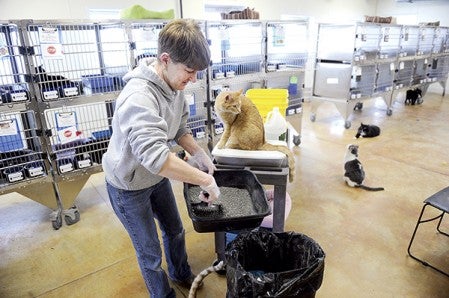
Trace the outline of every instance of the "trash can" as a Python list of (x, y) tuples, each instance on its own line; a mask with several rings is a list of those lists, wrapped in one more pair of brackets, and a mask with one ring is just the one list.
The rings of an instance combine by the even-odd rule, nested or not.
[[(263, 218), (262, 223), (261, 221), (260, 227), (265, 228), (271, 231), (273, 227), (273, 216), (274, 194), (274, 189), (268, 189), (270, 190), (265, 190), (265, 194), (271, 211), (271, 213)], [(292, 207), (292, 203), (290, 195), (286, 192), (285, 199), (285, 221), (286, 221), (288, 217)], [(240, 232), (243, 232), (239, 230), (235, 230), (233, 231), (229, 231), (225, 233), (225, 241), (226, 245), (235, 239)], [(242, 230), (245, 231), (249, 231), (249, 229), (245, 229), (247, 230)]]
[(262, 229), (239, 233), (234, 241), (228, 244), (225, 251), (227, 286), (226, 298), (257, 297), (314, 297), (321, 284), (323, 279), (325, 254), (319, 244), (309, 237), (303, 234), (292, 232), (275, 233)]

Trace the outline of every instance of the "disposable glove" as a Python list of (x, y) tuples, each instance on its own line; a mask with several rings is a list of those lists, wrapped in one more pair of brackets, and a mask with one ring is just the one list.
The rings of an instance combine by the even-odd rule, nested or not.
[(201, 191), (199, 195), (199, 199), (208, 203), (210, 203), (219, 198), (220, 192), (219, 188), (216, 183), (215, 179), (211, 176), (212, 180), (213, 181), (209, 184), (205, 186), (200, 184), (200, 188), (204, 191)]
[(195, 152), (188, 160), (189, 164), (203, 171), (207, 171), (209, 173), (208, 174), (212, 175), (216, 169), (216, 168), (211, 159), (201, 147), (200, 149)]

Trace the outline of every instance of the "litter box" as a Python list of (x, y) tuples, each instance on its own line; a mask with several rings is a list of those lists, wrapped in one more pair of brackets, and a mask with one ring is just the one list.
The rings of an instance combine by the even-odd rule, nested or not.
[[(271, 214), (271, 210), (268, 204), (265, 192), (262, 186), (255, 175), (250, 170), (216, 170), (213, 175), (220, 190), (222, 195), (213, 204), (220, 204), (220, 210), (216, 210), (212, 212), (203, 212), (195, 208), (200, 201), (198, 195), (201, 190), (199, 186), (186, 183), (184, 183), (184, 195), (190, 219), (191, 218), (195, 231), (202, 233), (207, 232), (215, 232), (237, 230), (249, 228), (256, 228), (260, 225), (265, 216)], [(244, 193), (243, 197), (236, 197), (231, 194), (234, 192), (222, 191), (225, 190), (235, 190), (240, 193)], [(237, 212), (232, 211), (241, 206), (246, 206), (243, 208), (238, 208)]]

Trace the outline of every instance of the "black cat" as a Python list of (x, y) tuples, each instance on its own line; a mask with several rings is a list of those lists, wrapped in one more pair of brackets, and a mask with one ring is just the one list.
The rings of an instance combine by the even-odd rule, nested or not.
[(421, 104), (422, 102), (422, 90), (418, 88), (414, 89), (407, 90), (406, 95), (405, 104), (412, 104), (410, 105)]
[(368, 138), (375, 137), (379, 135), (380, 135), (380, 129), (378, 126), (374, 125), (365, 124), (361, 123), (360, 127), (359, 127), (356, 135), (354, 136), (357, 138), (361, 137)]
[[(82, 90), (82, 85), (78, 82), (74, 82), (60, 75), (49, 75), (41, 64), (39, 67), (35, 67), (36, 75), (36, 80), (39, 84), (39, 86), (42, 92), (56, 90), (54, 91), (58, 91), (59, 97), (71, 96), (75, 96), (81, 94)], [(64, 91), (65, 88), (72, 88), (75, 87), (77, 88), (74, 93), (73, 90), (70, 94), (66, 94)]]
[(57, 89), (57, 87), (62, 86), (70, 85), (71, 81), (64, 77), (65, 76), (57, 75), (48, 75), (46, 71), (41, 64), (40, 66), (36, 67), (35, 68), (37, 80), (39, 82), (42, 89)]

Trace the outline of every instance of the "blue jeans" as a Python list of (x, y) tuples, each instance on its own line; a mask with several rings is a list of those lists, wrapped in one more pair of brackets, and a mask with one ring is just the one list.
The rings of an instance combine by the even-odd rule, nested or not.
[(175, 297), (175, 291), (170, 287), (166, 273), (161, 267), (162, 253), (155, 220), (158, 220), (161, 231), (169, 278), (176, 281), (185, 281), (192, 273), (187, 258), (185, 243), (185, 233), (169, 179), (164, 179), (150, 188), (134, 191), (124, 190), (116, 188), (106, 182), (107, 189), (113, 209), (129, 234), (135, 249), (139, 266), (149, 292), (152, 298)]

